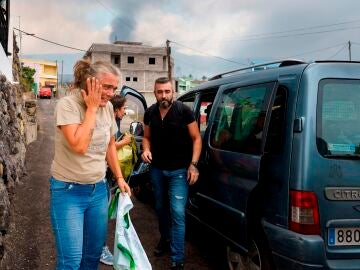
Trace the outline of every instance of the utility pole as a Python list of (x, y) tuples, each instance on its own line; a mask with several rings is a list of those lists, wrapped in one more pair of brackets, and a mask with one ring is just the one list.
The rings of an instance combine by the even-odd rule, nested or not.
[(60, 87), (64, 86), (63, 85), (63, 66), (64, 62), (62, 59), (61, 70), (61, 80)]
[(351, 61), (351, 41), (348, 41), (348, 45), (349, 55), (349, 61)]
[[(22, 56), (22, 33), (19, 29), (19, 55), (21, 59)], [(20, 25), (21, 16), (18, 16), (19, 20), (18, 24), (19, 28), (20, 30), (21, 28), (21, 23)]]
[(170, 40), (166, 40), (166, 51), (167, 55), (168, 71), (168, 77), (171, 82), (172, 82), (172, 76), (171, 59), (171, 53)]
[(58, 73), (58, 62), (56, 59), (56, 90), (58, 91), (59, 90), (59, 86)]

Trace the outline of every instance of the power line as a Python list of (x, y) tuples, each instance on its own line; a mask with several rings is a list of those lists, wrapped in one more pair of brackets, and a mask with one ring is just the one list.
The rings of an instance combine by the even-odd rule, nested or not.
[(190, 47), (184, 45), (174, 41), (169, 40), (174, 44), (176, 44), (183, 47), (197, 52), (212, 57), (225, 61), (233, 63), (238, 64), (245, 66), (249, 66), (246, 64), (235, 61), (223, 58), (223, 57), (218, 56), (210, 54), (207, 53)]
[[(312, 53), (322, 51), (327, 50), (338, 47), (338, 46), (342, 45), (342, 46), (339, 51), (337, 51), (334, 55), (329, 58), (330, 59), (334, 57), (338, 54), (346, 47), (347, 43), (342, 42), (334, 45), (305, 52), (291, 56), (283, 57), (281, 58), (293, 58)], [(213, 57), (223, 60), (233, 63), (240, 64), (247, 66), (249, 65), (244, 64), (231, 60), (227, 59), (217, 56), (212, 55), (196, 49), (191, 48), (174, 41), (170, 41), (173, 43), (178, 45), (203, 54)], [(360, 43), (352, 42), (352, 44), (359, 45), (360, 47)], [(179, 61), (178, 57), (177, 60), (178, 61)]]
[(62, 44), (42, 38), (34, 34), (26, 32), (15, 27), (13, 28), (17, 30), (20, 32), (33, 37), (49, 43), (63, 47), (71, 49), (80, 51), (85, 52), (88, 50), (85, 50), (77, 48)]
[(314, 50), (305, 52), (295, 55), (294, 55), (288, 58), (298, 57), (299, 56), (308, 54), (320, 51), (322, 51), (334, 48), (345, 44), (344, 42), (331, 46), (327, 47)]
[(180, 63), (198, 71), (202, 71), (203, 73), (204, 69), (203, 67), (198, 67), (200, 66), (196, 64), (198, 63), (191, 63), (182, 59), (179, 57), (173, 56), (174, 59), (176, 64), (175, 66), (175, 68), (176, 68), (181, 66), (177, 64), (177, 63), (181, 62)]
[(119, 19), (121, 21), (128, 27), (129, 27), (130, 30), (133, 30), (134, 28), (133, 26), (128, 23), (123, 19), (122, 19), (118, 13), (114, 13), (113, 11), (100, 1), (98, 0), (94, 0), (97, 2), (102, 6), (115, 17)]
[(337, 55), (343, 50), (346, 48), (347, 44), (343, 45), (340, 49), (341, 50), (338, 50), (335, 54), (328, 58), (328, 59), (332, 59)]
[(258, 34), (248, 35), (248, 36), (252, 37), (250, 36), (268, 35), (272, 35), (292, 32), (296, 32), (306, 30), (321, 28), (332, 27), (330, 26), (335, 26), (352, 23), (356, 22), (360, 22), (360, 20), (353, 20), (351, 21), (350, 21), (338, 23), (329, 24), (325, 25), (321, 25), (309, 27), (298, 28), (289, 30), (274, 32), (262, 34)]
[(327, 30), (314, 32), (309, 32), (293, 34), (285, 35), (279, 35), (269, 36), (254, 38), (236, 39), (223, 40), (223, 42), (244, 41), (261, 40), (265, 39), (284, 38), (292, 37), (297, 36), (302, 36), (318, 34), (322, 34), (332, 32), (343, 31), (348, 30), (359, 29), (360, 27), (360, 26), (356, 26), (356, 27), (343, 28)]
[(109, 12), (114, 16), (117, 17), (115, 16), (119, 16), (117, 14), (113, 12), (113, 11), (100, 1), (98, 0), (94, 0), (97, 2), (102, 6)]
[[(174, 58), (176, 65), (175, 64), (176, 75), (179, 77), (184, 76), (188, 76), (185, 74), (193, 74), (195, 73), (194, 77), (196, 78), (202, 75), (203, 76), (211, 76), (211, 74), (218, 74), (222, 72), (224, 72), (224, 70), (229, 70), (236, 69), (233, 67), (224, 67), (219, 69), (219, 68), (213, 70), (209, 70), (203, 67), (198, 66), (197, 63), (191, 63), (183, 60), (183, 59), (176, 57), (174, 57)], [(183, 69), (180, 67), (184, 67), (185, 64), (187, 66)], [(180, 71), (177, 71), (179, 67)]]
[(290, 35), (285, 35), (273, 36), (258, 38), (251, 39), (237, 40), (239, 41), (256, 40), (262, 39), (277, 38), (284, 38), (296, 36), (303, 36), (307, 35), (322, 34), (331, 32), (342, 31), (343, 31), (351, 29), (359, 29), (360, 27), (360, 26), (356, 26), (356, 27), (347, 28), (343, 28), (328, 30), (313, 32), (308, 32), (296, 34)]
[[(303, 31), (308, 30), (336, 26), (353, 23), (356, 22), (360, 22), (360, 20), (353, 20), (351, 21), (343, 22), (324, 25), (320, 25), (316, 26), (299, 28), (281, 31), (267, 33), (257, 34), (252, 34), (243, 36), (241, 39), (233, 38), (214, 38), (216, 39), (220, 39), (221, 42), (242, 41), (244, 41), (262, 39), (276, 38), (306, 35), (313, 34), (324, 33), (336, 31), (340, 31), (359, 28), (360, 26), (353, 27), (349, 27), (337, 29), (331, 29), (322, 31), (314, 32), (309, 32), (286, 35), (278, 35), (281, 34), (295, 32)], [(213, 40), (215, 39), (208, 38), (207, 39), (193, 40), (190, 41), (193, 42), (200, 42), (205, 41), (210, 39)]]

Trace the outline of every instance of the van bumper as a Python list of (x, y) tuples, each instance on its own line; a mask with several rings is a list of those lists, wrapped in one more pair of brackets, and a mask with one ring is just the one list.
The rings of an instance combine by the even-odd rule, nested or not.
[(308, 270), (328, 269), (335, 270), (352, 270), (359, 269), (360, 261), (359, 259), (340, 260), (327, 260), (326, 255), (324, 241), (320, 236), (312, 235), (304, 235), (293, 232), (281, 227), (272, 224), (265, 221), (262, 221), (263, 227), (268, 240), (269, 245), (272, 251), (273, 258), (277, 269)]

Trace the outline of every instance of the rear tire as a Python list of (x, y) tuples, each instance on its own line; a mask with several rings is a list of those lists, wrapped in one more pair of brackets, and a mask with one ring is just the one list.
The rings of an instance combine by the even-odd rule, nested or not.
[(233, 249), (229, 246), (227, 248), (227, 259), (229, 270), (273, 270), (271, 260), (270, 253), (263, 244), (259, 241), (251, 240), (251, 245), (250, 243), (249, 249), (246, 255), (242, 255)]

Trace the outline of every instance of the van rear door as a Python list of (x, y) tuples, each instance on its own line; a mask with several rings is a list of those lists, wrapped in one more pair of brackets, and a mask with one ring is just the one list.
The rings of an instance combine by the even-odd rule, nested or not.
[(319, 205), (321, 232), (327, 248), (329, 258), (360, 258), (360, 79), (336, 79), (320, 79), (317, 108), (317, 136), (316, 141), (317, 149), (321, 157), (316, 163), (319, 168), (314, 179), (315, 190), (323, 190), (323, 194), (319, 195)]

